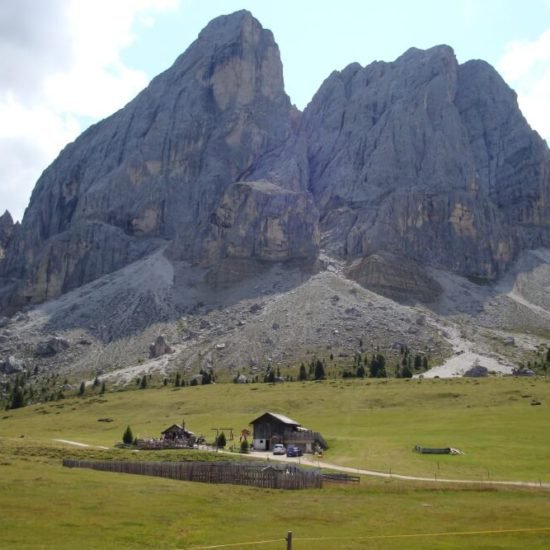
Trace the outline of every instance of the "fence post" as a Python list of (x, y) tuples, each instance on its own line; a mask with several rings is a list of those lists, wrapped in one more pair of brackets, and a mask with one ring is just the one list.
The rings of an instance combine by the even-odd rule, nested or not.
[(287, 542), (287, 550), (292, 550), (292, 533), (290, 530), (287, 534), (287, 536), (285, 539)]

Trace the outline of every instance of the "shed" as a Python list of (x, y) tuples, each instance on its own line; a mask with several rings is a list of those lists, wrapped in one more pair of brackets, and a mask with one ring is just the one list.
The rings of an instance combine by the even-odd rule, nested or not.
[(253, 446), (255, 450), (263, 450), (268, 451), (272, 449), (273, 445), (280, 443), (287, 445), (295, 445), (299, 447), (305, 452), (314, 452), (317, 448), (326, 449), (328, 447), (323, 437), (317, 432), (312, 431), (302, 427), (300, 423), (284, 415), (271, 412), (266, 412), (249, 423), (253, 426)]

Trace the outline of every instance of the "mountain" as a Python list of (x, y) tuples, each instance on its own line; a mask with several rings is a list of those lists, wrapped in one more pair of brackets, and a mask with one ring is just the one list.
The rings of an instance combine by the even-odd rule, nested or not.
[[(65, 148), (38, 180), (21, 225), (14, 226), (8, 212), (0, 220), (0, 303), (4, 315), (18, 312), (0, 335), (4, 353), (26, 353), (36, 363), (32, 349), (50, 349), (46, 336), (61, 335), (70, 343), (55, 356), (55, 365), (78, 369), (130, 367), (147, 355), (149, 341), (161, 330), (171, 337), (175, 354), (161, 368), (257, 365), (268, 358), (289, 362), (321, 348), (352, 356), (362, 338), (392, 350), (406, 344), (438, 357), (447, 356), (466, 335), (456, 327), (481, 327), (491, 331), (475, 344), (489, 350), (510, 331), (529, 331), (543, 338), (550, 332), (545, 286), (550, 240), (550, 153), (545, 142), (529, 127), (518, 107), (515, 94), (492, 67), (481, 60), (459, 64), (450, 46), (409, 50), (392, 63), (376, 62), (362, 68), (357, 62), (329, 75), (302, 114), (293, 106), (285, 92), (279, 51), (272, 35), (246, 10), (212, 20), (183, 55), (124, 108), (92, 127)], [(527, 338), (522, 349), (505, 352), (515, 361), (541, 343)]]
[(356, 64), (334, 73), (325, 81), (304, 113), (304, 130), (306, 135), (310, 173), (309, 185), (321, 212), (322, 245), (333, 253), (347, 257), (363, 257), (379, 251), (386, 251), (467, 276), (493, 280), (503, 274), (521, 250), (550, 244), (550, 155), (545, 142), (530, 128), (518, 109), (516, 96), (489, 64), (474, 60), (459, 66), (451, 48), (439, 45), (426, 51), (410, 49), (393, 63), (374, 63), (364, 68)]
[[(260, 158), (281, 145), (293, 135), (295, 119), (299, 116), (284, 91), (282, 68), (278, 48), (270, 31), (266, 30), (246, 11), (213, 20), (171, 68), (159, 76), (126, 107), (83, 133), (75, 142), (67, 146), (37, 182), (19, 232), (2, 270), (6, 276), (26, 281), (17, 290), (17, 305), (43, 302), (123, 267), (167, 244), (171, 258), (215, 262), (219, 255), (272, 260), (317, 255), (316, 210), (311, 196), (304, 193), (299, 181), (290, 180), (284, 189), (268, 182), (250, 182), (249, 175)], [(269, 222), (256, 220), (254, 230), (241, 236), (242, 214), (259, 217), (264, 210)], [(235, 218), (236, 227), (230, 232), (227, 223)], [(245, 178), (249, 184), (232, 186)]]

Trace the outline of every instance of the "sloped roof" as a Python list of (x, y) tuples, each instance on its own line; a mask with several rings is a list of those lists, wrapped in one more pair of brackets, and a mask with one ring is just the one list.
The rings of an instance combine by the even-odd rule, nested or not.
[(193, 435), (194, 435), (193, 432), (190, 431), (186, 429), (182, 426), (178, 424), (173, 424), (163, 431), (162, 430), (161, 434), (164, 434), (170, 431), (175, 428), (186, 433), (186, 434)]
[(301, 424), (290, 418), (286, 416), (276, 413), (270, 412), (268, 411), (263, 414), (257, 418), (250, 422), (250, 424), (254, 424), (268, 415), (276, 419), (282, 423), (287, 425), (296, 426), (301, 426)]

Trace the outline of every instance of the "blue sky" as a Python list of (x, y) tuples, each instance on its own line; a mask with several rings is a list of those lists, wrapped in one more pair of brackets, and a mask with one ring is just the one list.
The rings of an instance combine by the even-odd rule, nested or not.
[(531, 0), (458, 0), (454, 1), (430, 0), (381, 1), (341, 0), (337, 2), (328, 2), (308, 0), (278, 1), (187, 0), (182, 3), (179, 10), (158, 18), (155, 26), (141, 29), (139, 41), (123, 55), (130, 65), (144, 69), (152, 76), (172, 63), (176, 54), (184, 49), (214, 16), (244, 8), (252, 12), (265, 27), (273, 31), (282, 55), (287, 93), (299, 108), (303, 108), (330, 72), (356, 61), (364, 65), (376, 60), (392, 61), (411, 46), (426, 48), (439, 44), (447, 44), (453, 47), (460, 62), (475, 58), (481, 58), (496, 66), (506, 50), (507, 45), (513, 41), (531, 41), (537, 39), (550, 24), (550, 2)]
[(299, 108), (303, 109), (329, 73), (355, 61), (365, 65), (375, 60), (392, 61), (411, 46), (425, 48), (444, 43), (453, 47), (460, 63), (473, 58), (483, 59), (494, 65), (517, 92), (521, 108), (532, 126), (550, 142), (550, 0), (432, 0), (400, 1), (341, 0), (337, 2), (302, 0), (253, 1), (207, 0), (0, 0), (0, 210), (9, 209), (16, 219), (20, 219), (34, 185), (41, 172), (57, 155), (60, 149), (89, 125), (121, 107), (139, 92), (155, 75), (169, 67), (212, 18), (244, 8), (250, 10), (265, 27), (272, 30), (281, 51), (287, 93)]

